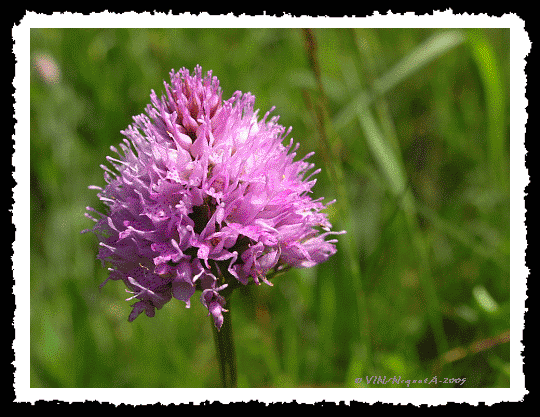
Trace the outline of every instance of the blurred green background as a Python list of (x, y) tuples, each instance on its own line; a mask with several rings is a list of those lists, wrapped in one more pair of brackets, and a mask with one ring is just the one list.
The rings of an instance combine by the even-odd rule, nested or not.
[(510, 387), (509, 315), (510, 242), (509, 201), (509, 29), (453, 30), (431, 29), (133, 29), (31, 29), (31, 387), (217, 387), (220, 383), (209, 318), (195, 293), (190, 310), (179, 302), (170, 302), (151, 319), (143, 315), (131, 324), (127, 320), (130, 310), (123, 284), (114, 281), (97, 290), (108, 274), (96, 259), (98, 239), (78, 232), (93, 225), (83, 214), (86, 206), (99, 207), (97, 196), (87, 185), (105, 185), (101, 167), (111, 145), (117, 145), (132, 116), (144, 112), (151, 88), (160, 94), (171, 69), (193, 68), (198, 64), (218, 77), (226, 99), (236, 90), (253, 93), (262, 116), (273, 105), (282, 125), (294, 127), (291, 136), (300, 143), (299, 156), (315, 150), (312, 160), (321, 169), (313, 196), (338, 200), (328, 211), (335, 230), (347, 229), (348, 234), (339, 237), (338, 253), (328, 262), (311, 269), (292, 271), (276, 279), (273, 286), (247, 287), (233, 294), (232, 316), (237, 353), (239, 387), (365, 387), (367, 375), (399, 376), (403, 379), (465, 378), (465, 382), (434, 385), (440, 387)]

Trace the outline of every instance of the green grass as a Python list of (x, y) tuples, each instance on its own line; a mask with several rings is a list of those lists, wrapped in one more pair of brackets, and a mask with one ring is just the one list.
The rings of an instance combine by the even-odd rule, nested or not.
[(263, 115), (273, 105), (283, 126), (293, 126), (292, 136), (300, 143), (299, 156), (316, 150), (312, 161), (322, 168), (313, 196), (338, 200), (328, 210), (335, 229), (349, 232), (339, 238), (338, 253), (328, 262), (312, 269), (291, 271), (276, 280), (274, 286), (246, 287), (234, 293), (232, 316), (238, 363), (238, 382), (240, 387), (359, 387), (354, 379), (374, 375), (412, 379), (437, 377), (467, 378), (463, 387), (509, 387), (510, 348), (506, 338), (510, 327), (509, 88), (509, 30), (365, 29), (316, 29), (311, 32), (291, 29), (31, 29), (31, 58), (45, 53), (54, 58), (61, 72), (60, 83), (46, 84), (34, 68), (31, 77), (31, 387), (219, 387), (219, 375), (209, 318), (195, 296), (190, 309), (171, 301), (151, 319), (143, 316), (128, 324), (129, 307), (122, 284), (113, 282), (98, 290), (107, 273), (96, 259), (98, 241), (91, 235), (78, 234), (92, 223), (84, 217), (85, 206), (98, 206), (97, 196), (86, 186), (105, 184), (101, 167), (110, 148), (123, 140), (120, 133), (147, 105), (151, 88), (160, 93), (170, 70), (200, 66), (218, 76), (226, 98), (237, 90), (252, 92)]

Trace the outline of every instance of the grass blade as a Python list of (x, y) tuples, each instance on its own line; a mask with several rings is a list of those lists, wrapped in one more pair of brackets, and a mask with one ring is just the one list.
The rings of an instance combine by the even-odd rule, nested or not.
[(447, 31), (449, 32), (438, 33), (417, 47), (384, 75), (373, 82), (373, 92), (361, 91), (334, 119), (334, 127), (338, 130), (345, 126), (354, 119), (358, 109), (363, 109), (370, 105), (376, 96), (384, 95), (405, 79), (419, 71), (419, 70), (445, 53), (462, 43), (466, 39), (460, 30)]

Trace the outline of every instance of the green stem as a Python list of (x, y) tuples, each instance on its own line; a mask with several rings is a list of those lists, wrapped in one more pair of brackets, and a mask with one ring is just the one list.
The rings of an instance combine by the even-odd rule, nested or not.
[(233, 388), (237, 387), (237, 373), (235, 349), (232, 328), (232, 323), (230, 309), (230, 302), (231, 298), (230, 295), (226, 299), (226, 308), (230, 311), (225, 314), (223, 325), (219, 331), (214, 325), (213, 316), (210, 317), (213, 330), (217, 358), (219, 363), (221, 380), (223, 388)]

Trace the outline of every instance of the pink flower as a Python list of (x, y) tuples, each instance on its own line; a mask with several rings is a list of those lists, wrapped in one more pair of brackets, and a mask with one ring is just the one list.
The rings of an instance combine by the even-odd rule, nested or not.
[(165, 83), (165, 94), (160, 98), (153, 92), (145, 113), (134, 117), (134, 123), (122, 132), (126, 137), (119, 150), (110, 147), (119, 156), (107, 158), (114, 170), (104, 166), (106, 187), (89, 187), (99, 190), (98, 196), (110, 209), (104, 215), (89, 207), (87, 215), (97, 223), (92, 230), (100, 241), (99, 259), (110, 266), (108, 280), (122, 280), (137, 301), (129, 318), (133, 320), (143, 311), (150, 317), (173, 297), (190, 306), (190, 298), (197, 289), (202, 291), (201, 301), (213, 316), (216, 327), (221, 327), (226, 299), (218, 293), (235, 281), (242, 283), (267, 281), (266, 274), (288, 267), (310, 267), (326, 260), (336, 252), (335, 240), (324, 240), (327, 236), (345, 232), (331, 232), (331, 225), (322, 211), (326, 206), (319, 200), (312, 200), (309, 194), (315, 183), (313, 165), (305, 161), (310, 155), (295, 161), (297, 145), (282, 143), (289, 132), (277, 123), (278, 117), (269, 118), (269, 112), (259, 121), (252, 94), (237, 92), (224, 102), (218, 80), (209, 71), (204, 78), (198, 66), (192, 76), (186, 69), (171, 73), (171, 85)]

